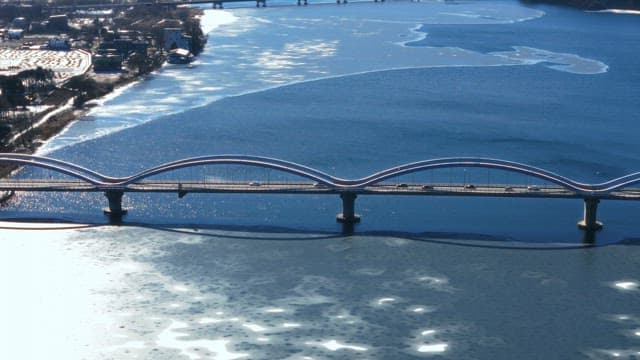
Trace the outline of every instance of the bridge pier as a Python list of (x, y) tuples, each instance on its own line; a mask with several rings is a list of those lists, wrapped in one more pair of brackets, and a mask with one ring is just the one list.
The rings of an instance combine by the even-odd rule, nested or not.
[(578, 222), (578, 227), (584, 230), (591, 231), (596, 230), (600, 230), (603, 226), (602, 222), (597, 221), (597, 208), (600, 200), (596, 198), (584, 198), (584, 213), (583, 220)]
[(342, 205), (343, 211), (336, 216), (336, 220), (342, 223), (349, 224), (356, 223), (360, 221), (360, 216), (355, 213), (355, 200), (358, 196), (354, 193), (350, 192), (345, 192), (340, 194), (342, 201)]
[[(301, 0), (297, 0), (297, 5), (300, 6), (302, 5)], [(305, 6), (308, 5), (308, 0), (304, 0), (304, 4)]]
[(218, 9), (223, 9), (223, 2), (221, 1), (215, 1), (212, 3), (212, 7), (213, 9), (220, 8)]
[(123, 191), (121, 190), (109, 190), (104, 193), (105, 197), (107, 197), (108, 201), (108, 207), (103, 209), (104, 213), (108, 215), (113, 219), (117, 219), (121, 217), (127, 213), (127, 210), (122, 207), (122, 203)]

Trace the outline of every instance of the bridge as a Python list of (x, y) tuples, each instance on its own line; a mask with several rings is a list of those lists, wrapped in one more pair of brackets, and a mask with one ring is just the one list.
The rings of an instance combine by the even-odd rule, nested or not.
[[(211, 4), (213, 8), (223, 8), (223, 3), (255, 2), (257, 7), (266, 7), (267, 0), (151, 0), (145, 1), (144, 0), (133, 3), (124, 2), (120, 3), (102, 3), (104, 2), (89, 3), (76, 1), (72, 4), (58, 5), (54, 4), (46, 6), (46, 9), (53, 13), (68, 12), (79, 10), (90, 10), (119, 9), (135, 7), (158, 6), (168, 8), (174, 8), (181, 6)], [(308, 5), (308, 0), (291, 0), (298, 5)], [(336, 0), (337, 4), (343, 3), (347, 4), (349, 0)], [(383, 2), (386, 0), (374, 0), (374, 2)]]
[(128, 193), (176, 193), (180, 199), (190, 193), (298, 194), (337, 195), (342, 199), (342, 212), (337, 215), (338, 222), (352, 224), (361, 221), (355, 210), (355, 201), (358, 196), (463, 196), (519, 198), (571, 198), (584, 200), (584, 215), (578, 224), (580, 228), (591, 231), (600, 229), (602, 225), (597, 219), (597, 210), (600, 200), (640, 200), (640, 173), (634, 173), (605, 182), (594, 184), (581, 183), (546, 170), (517, 162), (495, 159), (466, 157), (425, 160), (397, 166), (357, 179), (343, 179), (297, 163), (266, 157), (242, 155), (217, 155), (188, 158), (163, 164), (126, 177), (111, 177), (66, 161), (33, 155), (6, 153), (0, 153), (0, 165), (16, 169), (11, 176), (0, 180), (0, 190), (12, 194), (16, 192), (103, 192), (109, 204), (103, 211), (116, 221), (128, 212), (123, 206), (123, 194)]

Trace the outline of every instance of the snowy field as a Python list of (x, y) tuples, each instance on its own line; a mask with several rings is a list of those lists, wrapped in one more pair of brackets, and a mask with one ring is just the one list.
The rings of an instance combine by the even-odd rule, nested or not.
[(59, 82), (63, 82), (74, 76), (83, 74), (91, 67), (91, 54), (85, 51), (80, 50), (66, 51), (40, 50), (30, 50), (0, 49), (0, 75), (12, 75), (24, 70), (33, 69), (40, 67), (47, 69), (51, 69), (54, 73), (55, 80)]

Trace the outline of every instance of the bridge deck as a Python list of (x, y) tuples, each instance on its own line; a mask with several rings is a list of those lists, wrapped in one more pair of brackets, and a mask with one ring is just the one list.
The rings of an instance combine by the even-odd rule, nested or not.
[[(558, 186), (535, 187), (519, 184), (494, 185), (444, 184), (424, 184), (420, 183), (408, 184), (384, 183), (362, 187), (328, 187), (309, 182), (272, 182), (268, 183), (248, 182), (189, 182), (167, 181), (144, 181), (120, 187), (116, 186), (95, 186), (80, 181), (66, 180), (6, 180), (0, 180), (0, 191), (85, 192), (101, 192), (115, 190), (126, 192), (175, 193), (249, 193), (278, 194), (338, 194), (346, 192), (365, 195), (475, 196), (498, 197), (551, 198), (583, 198), (585, 194), (578, 194)], [(613, 192), (605, 196), (596, 196), (601, 199), (634, 200), (640, 200), (640, 188), (630, 188)]]
[[(165, 1), (158, 1), (153, 0), (149, 1), (139, 1), (135, 3), (128, 3), (116, 4), (112, 3), (96, 4), (88, 4), (82, 3), (59, 5), (50, 5), (45, 9), (56, 11), (83, 10), (81, 9), (94, 9), (98, 10), (107, 9), (115, 9), (135, 7), (160, 6), (164, 7), (168, 6), (173, 7), (180, 6), (210, 4), (217, 4), (237, 2), (260, 2), (264, 3), (268, 0), (187, 0), (173, 1), (169, 0)], [(297, 0), (291, 0), (292, 5), (295, 4)]]

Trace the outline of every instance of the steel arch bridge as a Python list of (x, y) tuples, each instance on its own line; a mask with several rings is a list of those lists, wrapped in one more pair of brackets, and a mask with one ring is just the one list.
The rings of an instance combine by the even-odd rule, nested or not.
[[(113, 216), (122, 216), (127, 211), (122, 206), (122, 197), (125, 192), (154, 192), (177, 193), (180, 198), (189, 193), (265, 193), (288, 194), (338, 194), (342, 198), (343, 212), (338, 215), (338, 220), (349, 223), (357, 222), (359, 218), (355, 213), (355, 200), (358, 195), (468, 196), (516, 197), (535, 198), (582, 198), (585, 202), (585, 214), (580, 226), (586, 229), (597, 229), (602, 226), (596, 219), (597, 204), (603, 199), (628, 200), (640, 200), (640, 173), (634, 173), (601, 183), (590, 184), (580, 182), (540, 168), (520, 163), (497, 159), (469, 157), (441, 158), (408, 163), (383, 170), (358, 179), (345, 179), (293, 162), (267, 157), (243, 155), (215, 155), (187, 158), (159, 165), (130, 176), (122, 177), (112, 177), (70, 162), (41, 156), (9, 153), (0, 153), (0, 165), (22, 168), (31, 167), (51, 172), (57, 177), (24, 179), (14, 175), (0, 181), (0, 191), (13, 193), (21, 191), (86, 192), (104, 192), (109, 201), (109, 207), (104, 210)], [(427, 171), (457, 168), (478, 168), (522, 175), (550, 184), (542, 187), (519, 183), (475, 185), (468, 183), (439, 183), (425, 182), (392, 184), (388, 180)], [(230, 181), (195, 181), (189, 178), (159, 179), (171, 174), (179, 174), (187, 169), (210, 167), (234, 166), (249, 167), (274, 171), (301, 179), (296, 181), (256, 182), (249, 178)]]

